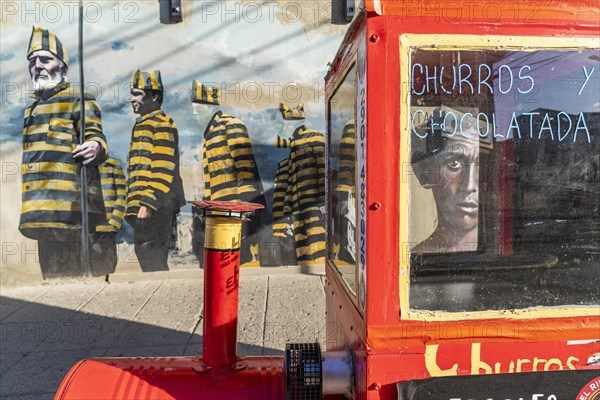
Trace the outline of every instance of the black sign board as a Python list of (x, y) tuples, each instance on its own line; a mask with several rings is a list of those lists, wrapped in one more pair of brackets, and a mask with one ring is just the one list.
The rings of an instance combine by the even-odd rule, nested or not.
[(558, 371), (526, 373), (466, 376), (450, 377), (438, 377), (415, 381), (402, 382), (397, 385), (399, 400), (600, 400), (600, 370), (581, 370), (577, 371)]

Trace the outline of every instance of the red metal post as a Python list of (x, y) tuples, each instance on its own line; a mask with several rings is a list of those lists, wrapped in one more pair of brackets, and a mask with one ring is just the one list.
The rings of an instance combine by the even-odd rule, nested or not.
[(202, 362), (206, 367), (215, 368), (232, 367), (236, 363), (237, 329), (239, 289), (239, 270), (241, 235), (241, 228), (244, 221), (243, 214), (263, 207), (262, 205), (242, 202), (222, 202), (196, 201), (191, 204), (203, 209), (206, 215), (204, 253), (204, 309), (203, 332), (203, 349)]
[(233, 365), (237, 360), (236, 347), (239, 289), (239, 270), (241, 231), (242, 221), (226, 218), (208, 217), (206, 221), (206, 235), (204, 253), (204, 275), (205, 279), (204, 290), (203, 350), (202, 361), (212, 368), (219, 368)]

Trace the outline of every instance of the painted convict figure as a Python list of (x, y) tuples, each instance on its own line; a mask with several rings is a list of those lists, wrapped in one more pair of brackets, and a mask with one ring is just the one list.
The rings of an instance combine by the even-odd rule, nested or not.
[(178, 131), (174, 121), (161, 109), (164, 92), (160, 71), (143, 72), (137, 70), (132, 73), (131, 84), (131, 102), (134, 113), (139, 114), (132, 132), (128, 163), (127, 196), (127, 209), (126, 218), (134, 230), (135, 253), (143, 271), (151, 271), (168, 270), (168, 255), (171, 245), (171, 236), (177, 213), (185, 203), (182, 181), (179, 170), (179, 144)]
[[(280, 262), (286, 265), (293, 265), (297, 264), (292, 214), (291, 207), (285, 207), (285, 200), (289, 184), (289, 174), (291, 162), (289, 156), (279, 162), (274, 179), (273, 218), (273, 233), (281, 258)], [(276, 127), (282, 132), (283, 136), (277, 135), (275, 145), (277, 148), (290, 149), (292, 144), (292, 135), (299, 122), (305, 119), (305, 115), (303, 104), (299, 103), (297, 107), (291, 107), (285, 104), (280, 103), (278, 108), (281, 116), (281, 126)]]
[(295, 129), (291, 139), (289, 162), (289, 180), (284, 205), (284, 212), (292, 213), (296, 251), (297, 263), (302, 265), (325, 262), (325, 220), (324, 216), (325, 196), (325, 139), (322, 133), (308, 128), (304, 124)]
[(126, 206), (126, 181), (123, 169), (118, 160), (109, 156), (106, 161), (99, 166), (99, 170), (101, 179), (101, 187), (106, 214), (106, 222), (96, 226), (95, 231), (92, 235), (94, 252), (97, 258), (94, 262), (96, 266), (95, 271), (98, 275), (102, 275), (109, 274), (114, 272), (117, 264), (117, 250), (116, 243), (117, 232), (121, 227), (125, 216)]
[[(73, 88), (67, 81), (69, 59), (67, 51), (55, 33), (34, 26), (27, 53), (30, 74), (34, 89), (33, 102), (24, 112), (22, 177), (23, 189), (19, 229), (23, 235), (38, 241), (39, 260), (43, 277), (79, 276), (84, 273), (81, 261), (81, 193), (80, 169), (82, 164), (87, 166), (88, 216), (90, 231), (94, 231), (96, 225), (103, 223), (105, 214), (97, 165), (106, 160), (108, 148), (102, 129), (101, 111), (92, 94), (84, 93), (85, 124), (82, 130), (80, 119), (80, 92), (78, 88)], [(84, 137), (83, 144), (79, 144), (81, 133)], [(90, 254), (92, 261), (96, 257)]]
[[(202, 159), (204, 182), (204, 200), (219, 201), (242, 201), (265, 205), (264, 193), (247, 128), (242, 121), (221, 111), (215, 111), (216, 107), (220, 105), (220, 87), (203, 85), (195, 79), (192, 89), (192, 101), (196, 118), (201, 125), (206, 127), (203, 134)], [(242, 233), (242, 240), (244, 244), (241, 250), (240, 267), (259, 266), (259, 229), (261, 224), (260, 211), (256, 211), (249, 222), (243, 224)], [(196, 222), (194, 229), (195, 243), (203, 243), (200, 232), (202, 223), (200, 215), (194, 215)]]

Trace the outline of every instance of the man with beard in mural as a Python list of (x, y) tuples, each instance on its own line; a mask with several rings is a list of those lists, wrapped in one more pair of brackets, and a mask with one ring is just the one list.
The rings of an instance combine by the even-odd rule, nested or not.
[[(81, 205), (80, 172), (81, 164), (87, 166), (88, 208), (89, 227), (92, 233), (96, 225), (105, 221), (105, 214), (97, 165), (106, 160), (108, 148), (102, 129), (100, 108), (91, 94), (84, 94), (85, 113), (84, 140), (80, 145), (81, 126), (80, 117), (80, 91), (71, 87), (67, 80), (69, 58), (66, 49), (54, 33), (34, 26), (30, 40), (27, 55), (34, 92), (32, 96), (35, 100), (24, 112), (22, 177), (23, 189), (19, 229), (24, 236), (37, 240), (40, 266), (44, 278), (82, 275), (81, 250)], [(90, 257), (93, 262), (95, 257), (90, 252)]]
[[(203, 200), (216, 201), (238, 201), (254, 203), (265, 205), (265, 201), (262, 184), (255, 159), (251, 142), (245, 124), (240, 120), (219, 110), (215, 112), (214, 107), (221, 104), (220, 87), (205, 85), (195, 80), (192, 86), (192, 99), (195, 117), (201, 125), (205, 126), (202, 159), (204, 182), (204, 191)], [(240, 256), (240, 267), (260, 267), (259, 254), (259, 231), (261, 224), (261, 213), (259, 209), (249, 216), (250, 221), (243, 224), (242, 231), (242, 240), (244, 244), (241, 249)], [(201, 253), (203, 245), (203, 221), (201, 217), (194, 208), (194, 224), (193, 231), (196, 256)]]
[(168, 270), (168, 254), (171, 247), (176, 215), (185, 202), (182, 180), (180, 176), (179, 165), (178, 131), (174, 122), (162, 109), (164, 91), (160, 71), (142, 72), (136, 69), (131, 76), (131, 102), (134, 113), (139, 114), (132, 132), (128, 163), (127, 200), (127, 208), (126, 219), (134, 229), (134, 246), (136, 255), (143, 271), (155, 271)]

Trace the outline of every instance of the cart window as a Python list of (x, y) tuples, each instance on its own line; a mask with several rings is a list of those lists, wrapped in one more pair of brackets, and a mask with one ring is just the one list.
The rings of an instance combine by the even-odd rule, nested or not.
[(485, 50), (462, 51), (413, 49), (410, 58), (411, 76), (409, 122), (411, 175), (409, 179), (409, 200), (410, 308), (421, 310), (467, 311), (524, 308), (536, 306), (593, 305), (600, 304), (600, 137), (600, 53), (597, 49), (517, 51)]
[(328, 183), (328, 258), (335, 266), (352, 292), (356, 295), (356, 212), (357, 208), (356, 195), (356, 126), (355, 122), (356, 112), (356, 68), (354, 65), (347, 73), (329, 101)]

